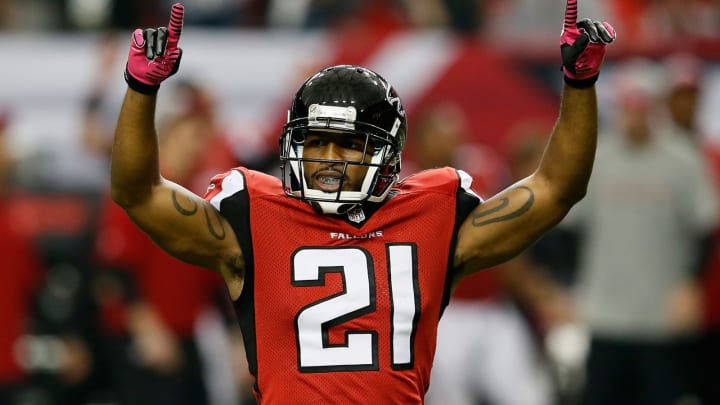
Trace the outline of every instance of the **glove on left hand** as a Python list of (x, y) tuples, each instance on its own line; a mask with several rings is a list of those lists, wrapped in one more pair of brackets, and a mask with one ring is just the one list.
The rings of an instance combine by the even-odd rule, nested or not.
[(616, 37), (616, 33), (613, 27), (607, 22), (593, 21), (587, 18), (577, 22), (578, 11), (577, 6), (577, 0), (567, 0), (565, 19), (560, 40), (561, 52), (565, 82), (573, 87), (584, 88), (592, 86), (597, 80), (605, 52), (606, 45), (614, 41)]

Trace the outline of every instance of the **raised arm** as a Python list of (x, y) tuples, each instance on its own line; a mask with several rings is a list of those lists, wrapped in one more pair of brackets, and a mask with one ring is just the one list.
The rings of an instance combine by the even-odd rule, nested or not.
[(455, 267), (460, 269), (460, 275), (466, 275), (505, 261), (518, 254), (563, 218), (574, 204), (583, 198), (590, 176), (595, 153), (597, 134), (597, 102), (594, 84), (598, 77), (606, 45), (614, 40), (615, 32), (608, 23), (593, 22), (587, 18), (577, 23), (577, 0), (568, 0), (561, 41), (561, 51), (565, 84), (563, 89), (559, 115), (538, 168), (532, 175), (519, 181), (486, 201), (472, 212), (460, 228), (454, 260)]
[(183, 17), (183, 5), (175, 4), (172, 9), (170, 24), (166, 27), (134, 31), (125, 76), (129, 86), (122, 105), (116, 129), (111, 162), (111, 191), (113, 200), (125, 209), (131, 219), (159, 245), (170, 254), (184, 261), (221, 272), (230, 286), (232, 294), (236, 296), (241, 288), (243, 263), (241, 249), (233, 231), (226, 220), (205, 200), (182, 187), (165, 179), (160, 175), (158, 142), (155, 127), (156, 94), (162, 81), (177, 71), (182, 51), (178, 46)]

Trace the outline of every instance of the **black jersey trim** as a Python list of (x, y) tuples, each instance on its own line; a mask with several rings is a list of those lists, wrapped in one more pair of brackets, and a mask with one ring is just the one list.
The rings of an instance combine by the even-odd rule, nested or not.
[(456, 249), (458, 233), (461, 226), (470, 213), (481, 203), (480, 197), (462, 187), (462, 179), (456, 169), (458, 185), (456, 192), (456, 206), (452, 237), (450, 244), (443, 297), (441, 306), (440, 317), (449, 303), (452, 293), (452, 286), (457, 270), (453, 268), (454, 254)]
[(243, 253), (245, 268), (243, 288), (239, 297), (234, 301), (233, 305), (242, 334), (247, 358), (249, 371), (256, 379), (254, 390), (260, 395), (257, 379), (258, 373), (255, 308), (254, 307), (254, 260), (250, 218), (250, 200), (247, 177), (243, 171), (236, 171), (243, 176), (245, 187), (230, 196), (223, 199), (220, 204), (220, 211), (229, 221), (237, 237)]

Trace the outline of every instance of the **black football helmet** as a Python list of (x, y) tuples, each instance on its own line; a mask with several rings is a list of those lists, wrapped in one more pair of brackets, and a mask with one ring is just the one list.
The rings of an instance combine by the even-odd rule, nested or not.
[[(401, 165), (401, 153), (405, 145), (407, 128), (406, 115), (399, 97), (391, 85), (378, 74), (366, 68), (353, 65), (338, 65), (323, 69), (305, 81), (297, 92), (288, 113), (288, 119), (280, 139), (280, 153), (283, 185), (286, 195), (307, 201), (320, 211), (327, 214), (336, 214), (345, 212), (364, 201), (382, 202), (398, 179)], [(342, 165), (344, 175), (350, 165), (368, 166), (365, 177), (359, 190), (342, 190), (342, 184), (338, 191), (329, 192), (310, 188), (304, 173), (303, 162), (310, 161), (303, 154), (305, 137), (310, 132), (325, 131), (364, 139), (363, 159), (357, 162), (317, 159), (311, 161)]]

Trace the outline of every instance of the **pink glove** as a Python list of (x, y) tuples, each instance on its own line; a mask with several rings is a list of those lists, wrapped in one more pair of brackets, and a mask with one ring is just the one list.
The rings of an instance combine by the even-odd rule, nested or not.
[(565, 82), (574, 87), (581, 88), (590, 87), (596, 82), (605, 53), (606, 45), (614, 41), (616, 36), (614, 28), (607, 22), (593, 21), (587, 18), (577, 22), (577, 0), (568, 0), (567, 4), (564, 24), (560, 39), (561, 52)]
[(156, 29), (136, 29), (133, 34), (125, 72), (125, 80), (130, 88), (144, 94), (153, 94), (157, 92), (161, 82), (177, 72), (182, 54), (182, 49), (178, 45), (183, 25), (184, 5), (177, 3), (172, 6), (170, 21), (168, 27), (160, 27)]

